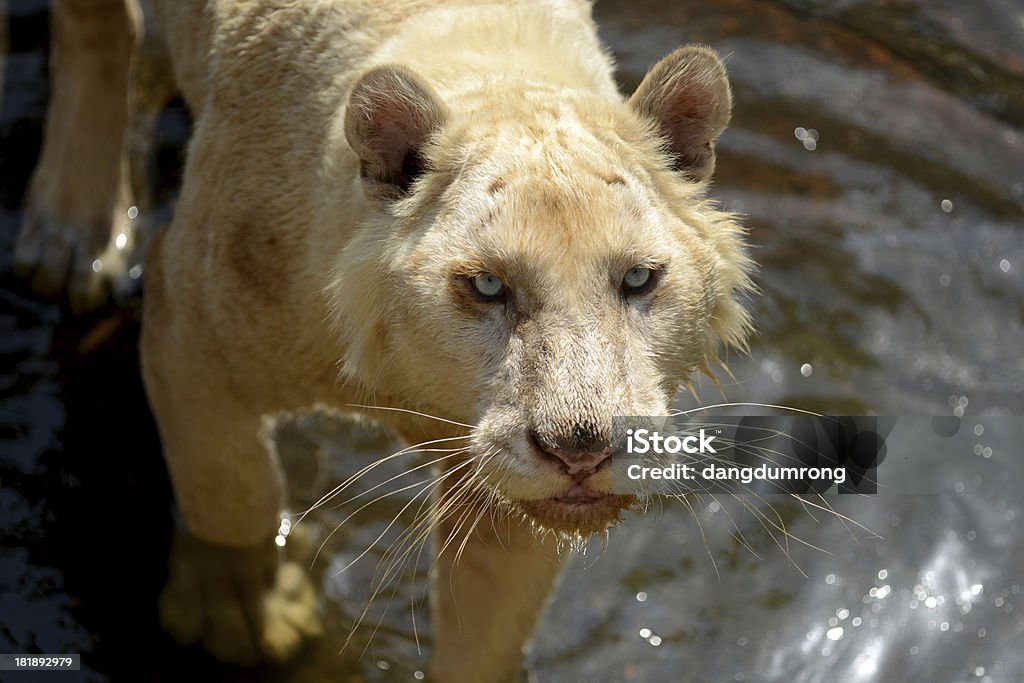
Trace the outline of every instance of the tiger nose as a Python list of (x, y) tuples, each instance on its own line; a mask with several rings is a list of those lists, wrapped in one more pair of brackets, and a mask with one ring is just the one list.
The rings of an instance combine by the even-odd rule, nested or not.
[(532, 444), (549, 459), (559, 462), (570, 476), (574, 476), (580, 481), (610, 463), (612, 452), (611, 444), (605, 439), (595, 434), (582, 438), (578, 431), (568, 438), (550, 440), (544, 438), (535, 431), (531, 431), (528, 436)]

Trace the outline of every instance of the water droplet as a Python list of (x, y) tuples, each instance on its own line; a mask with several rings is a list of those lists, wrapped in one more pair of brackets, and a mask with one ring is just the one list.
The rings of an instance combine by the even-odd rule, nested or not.
[(385, 671), (391, 668), (390, 664), (384, 660), (378, 660), (376, 664), (378, 668)]
[(636, 600), (639, 602), (644, 602), (646, 601), (648, 596), (646, 592), (641, 591), (636, 594)]
[(119, 233), (115, 238), (115, 244), (116, 248), (120, 250), (125, 248), (127, 241), (127, 235), (124, 233)]
[(953, 202), (948, 199), (943, 199), (940, 205), (943, 212), (947, 213), (951, 213), (953, 209)]
[(885, 569), (881, 569), (877, 574), (877, 576), (879, 580), (883, 580), (887, 578), (888, 574), (887, 570)]
[(92, 262), (92, 270), (98, 274), (102, 269), (102, 263), (100, 259), (97, 259)]
[(646, 639), (650, 638), (652, 634), (651, 630), (647, 628), (642, 628), (639, 632), (640, 637)]
[(817, 141), (809, 136), (803, 139), (803, 145), (807, 151), (815, 151), (817, 145)]
[(275, 544), (279, 547), (284, 547), (287, 542), (285, 535), (278, 534), (275, 538)]
[(979, 666), (974, 669), (974, 673), (976, 677), (980, 677), (984, 676), (985, 672), (985, 668), (983, 666)]
[(655, 635), (650, 638), (648, 642), (655, 647), (659, 646), (662, 642), (662, 637)]
[(843, 627), (837, 627), (829, 629), (826, 633), (826, 637), (830, 640), (837, 641), (843, 637), (844, 631)]
[(951, 279), (949, 275), (944, 273), (939, 276), (939, 284), (943, 287), (947, 287), (951, 284)]
[(800, 371), (801, 375), (805, 377), (809, 377), (813, 372), (813, 368), (811, 364), (806, 363), (801, 366)]
[(143, 269), (141, 265), (136, 264), (129, 269), (129, 276), (133, 279), (137, 279), (142, 276)]
[(417, 680), (424, 680), (425, 678), (425, 673), (419, 670), (418, 670), (414, 672), (413, 677)]
[(984, 433), (984, 429), (983, 425), (979, 424), (975, 424), (974, 431), (975, 435), (980, 436)]
[(798, 127), (794, 129), (794, 135), (796, 139), (802, 141), (807, 138), (807, 130), (803, 127)]
[(1005, 273), (1009, 273), (1011, 269), (1011, 263), (1006, 259), (1002, 259), (999, 264), (1000, 270)]
[(130, 206), (127, 212), (128, 218), (133, 221), (138, 215), (138, 210), (137, 206)]

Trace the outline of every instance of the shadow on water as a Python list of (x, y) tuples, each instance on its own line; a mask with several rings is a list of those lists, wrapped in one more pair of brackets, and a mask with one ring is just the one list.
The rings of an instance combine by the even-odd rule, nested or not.
[[(714, 194), (749, 224), (762, 294), (750, 302), (760, 331), (749, 357), (730, 358), (729, 399), (789, 405), (825, 413), (961, 415), (965, 458), (951, 446), (940, 468), (927, 459), (900, 465), (909, 479), (929, 482), (938, 495), (833, 501), (838, 509), (875, 533), (792, 503), (778, 505), (778, 521), (806, 543), (780, 549), (755, 516), (724, 501), (667, 505), (611, 535), (611, 552), (576, 559), (543, 623), (530, 662), (540, 681), (676, 681), (680, 671), (700, 671), (699, 680), (806, 681), (1024, 680), (1022, 585), (1024, 545), (1013, 521), (1022, 510), (1020, 440), (996, 418), (1024, 414), (1024, 69), (1024, 9), (1007, 0), (841, 0), (601, 1), (595, 11), (601, 30), (619, 60), (621, 82), (628, 91), (660, 56), (682, 42), (705, 42), (727, 57), (735, 98), (733, 125), (722, 138)], [(337, 656), (381, 556), (379, 549), (344, 573), (337, 572), (373, 542), (407, 499), (381, 505), (330, 538), (317, 562), (330, 634), (287, 670), (242, 671), (218, 665), (197, 651), (176, 649), (156, 624), (155, 601), (165, 576), (171, 493), (137, 371), (138, 300), (79, 320), (33, 298), (8, 272), (21, 197), (40, 145), (47, 90), (47, 9), (45, 0), (10, 0), (0, 124), (0, 340), (0, 652), (83, 652), (87, 669), (78, 678), (97, 681), (260, 680), (414, 680), (427, 655), (418, 653), (407, 604), (423, 597), (422, 567), (397, 583), (392, 609), (379, 604), (344, 656)], [(303, 416), (281, 425), (276, 445), (289, 473), (296, 510), (351, 472), (355, 463), (390, 447), (385, 436), (324, 416)], [(160, 211), (167, 212), (178, 176), (189, 123), (179, 100), (160, 116), (152, 172)], [(308, 526), (314, 544), (323, 541), (348, 511), (324, 510)], [(720, 401), (716, 388), (704, 386), (701, 401)]]

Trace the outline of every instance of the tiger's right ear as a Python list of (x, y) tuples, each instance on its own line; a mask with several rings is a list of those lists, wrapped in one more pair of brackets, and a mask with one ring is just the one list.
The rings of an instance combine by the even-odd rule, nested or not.
[(447, 121), (448, 111), (430, 86), (417, 74), (403, 66), (389, 65), (371, 69), (357, 81), (349, 97), (345, 120), (345, 138), (360, 160), (360, 173), (368, 193), (383, 199), (396, 199), (406, 194), (425, 168), (421, 153), (422, 145)]

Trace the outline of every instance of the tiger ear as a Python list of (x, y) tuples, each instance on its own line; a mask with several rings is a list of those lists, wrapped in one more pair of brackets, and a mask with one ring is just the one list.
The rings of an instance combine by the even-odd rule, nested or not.
[(430, 136), (440, 129), (447, 118), (447, 109), (430, 86), (416, 72), (402, 66), (390, 65), (375, 68), (367, 72), (356, 82), (349, 97), (345, 120), (345, 138), (360, 160), (360, 172), (366, 188), (371, 194), (393, 200), (405, 194), (424, 169), (421, 149)]
[(722, 62), (712, 50), (697, 46), (688, 46), (676, 50), (662, 59), (650, 70), (628, 101), (638, 114), (656, 123), (667, 141), (675, 160), (675, 168), (695, 181), (703, 181), (711, 178), (715, 165), (715, 141), (727, 125), (731, 115), (731, 92), (725, 68)]

